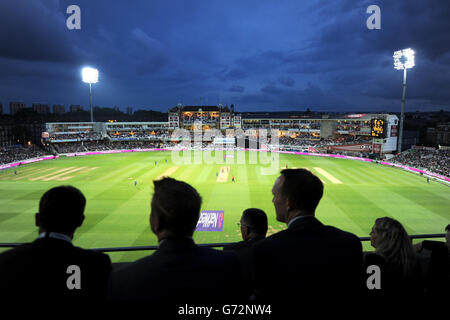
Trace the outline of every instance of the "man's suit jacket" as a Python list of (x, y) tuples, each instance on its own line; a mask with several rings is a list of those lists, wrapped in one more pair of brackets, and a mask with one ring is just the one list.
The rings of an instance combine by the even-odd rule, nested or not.
[(234, 254), (226, 253), (212, 249), (199, 247), (189, 238), (179, 238), (177, 239), (166, 239), (160, 243), (159, 247), (154, 253), (112, 273), (110, 281), (110, 299), (115, 300), (146, 300), (152, 302), (169, 302), (173, 303), (206, 302), (216, 303), (233, 301), (234, 298), (241, 300), (245, 293), (238, 259)]
[(360, 240), (355, 235), (340, 230), (334, 227), (324, 225), (312, 215), (295, 220), (287, 229), (277, 233), (255, 244), (253, 248), (255, 286), (257, 297), (263, 300), (297, 300), (301, 298), (319, 296), (335, 296), (339, 293), (340, 298), (346, 291), (351, 293), (361, 289), (362, 263), (362, 248)]
[(223, 250), (226, 251), (233, 251), (237, 253), (244, 252), (245, 252), (251, 249), (252, 246), (257, 242), (264, 239), (265, 238), (262, 237), (258, 238), (254, 238), (247, 241), (242, 241), (234, 243), (229, 244), (225, 246)]
[[(84, 298), (91, 299), (106, 298), (108, 280), (111, 269), (111, 262), (108, 255), (79, 248), (64, 240), (51, 238), (42, 238), (0, 254), (0, 294), (8, 299), (25, 298), (31, 298), (35, 300), (75, 298)], [(75, 275), (74, 271), (67, 272), (70, 265), (75, 265), (79, 267), (81, 284), (81, 289), (69, 289), (66, 282), (75, 283), (69, 277)]]
[(253, 245), (259, 241), (263, 240), (263, 237), (257, 237), (259, 238), (254, 238), (247, 241), (242, 241), (224, 246), (223, 251), (228, 252), (235, 252), (240, 262), (244, 278), (247, 283), (251, 284), (252, 270), (253, 270), (252, 263), (251, 254)]
[(427, 250), (431, 251), (431, 254), (428, 266), (428, 268), (425, 273), (426, 277), (426, 285), (428, 293), (437, 294), (445, 294), (450, 287), (450, 251), (444, 242), (434, 241), (429, 241), (425, 240), (422, 244), (422, 247)]

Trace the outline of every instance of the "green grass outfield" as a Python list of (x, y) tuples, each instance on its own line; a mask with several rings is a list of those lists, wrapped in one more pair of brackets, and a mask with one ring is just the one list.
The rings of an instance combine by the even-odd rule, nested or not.
[[(39, 199), (45, 191), (54, 186), (69, 184), (81, 189), (87, 199), (85, 224), (75, 233), (74, 244), (86, 248), (156, 245), (156, 237), (151, 233), (149, 224), (150, 201), (152, 193), (152, 180), (169, 171), (171, 177), (188, 182), (199, 191), (203, 199), (202, 210), (225, 210), (225, 215), (223, 232), (197, 232), (194, 236), (196, 243), (229, 242), (241, 240), (237, 223), (244, 208), (257, 207), (266, 211), (269, 219), (269, 235), (286, 227), (275, 220), (271, 190), (280, 168), (287, 164), (291, 167), (307, 168), (320, 177), (324, 183), (325, 189), (324, 196), (315, 214), (322, 222), (354, 233), (358, 236), (368, 236), (376, 217), (390, 216), (400, 221), (410, 234), (441, 233), (450, 220), (450, 190), (448, 186), (432, 181), (428, 184), (425, 178), (395, 168), (359, 161), (329, 158), (280, 154), (278, 172), (271, 175), (261, 175), (261, 168), (269, 165), (251, 164), (250, 158), (258, 153), (245, 153), (246, 164), (237, 164), (238, 152), (229, 152), (236, 157), (228, 164), (201, 164), (179, 165), (172, 163), (171, 152), (138, 152), (75, 157), (64, 157), (19, 167), (15, 176), (13, 169), (0, 171), (0, 242), (31, 242), (37, 235), (37, 229), (34, 225), (34, 214), (37, 210)], [(132, 261), (149, 253), (150, 252), (122, 252), (109, 254), (113, 261)], [(230, 174), (226, 182), (217, 182), (216, 173), (224, 166), (230, 166)], [(236, 177), (237, 183), (231, 183), (231, 174)], [(370, 250), (370, 244), (364, 243), (364, 250)], [(138, 180), (138, 187), (134, 187), (134, 179)]]

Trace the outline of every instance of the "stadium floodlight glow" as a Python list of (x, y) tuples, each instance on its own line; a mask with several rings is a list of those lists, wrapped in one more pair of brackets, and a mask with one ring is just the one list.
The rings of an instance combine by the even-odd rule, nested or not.
[(405, 49), (394, 52), (393, 59), (394, 57), (394, 66), (396, 70), (408, 69), (414, 67), (415, 65), (414, 55), (415, 53), (412, 49), (408, 48), (409, 49)]
[(90, 114), (91, 122), (94, 122), (93, 116), (92, 99), (92, 84), (94, 84), (98, 82), (98, 70), (94, 68), (88, 67), (84, 67), (82, 70), (82, 81), (89, 84), (90, 92)]
[(88, 67), (86, 67), (82, 69), (82, 81), (86, 83), (93, 84), (98, 82), (98, 70), (94, 68)]
[(415, 52), (412, 49), (408, 48), (399, 51), (395, 51), (393, 56), (394, 60), (394, 68), (398, 70), (403, 70), (403, 88), (401, 108), (400, 127), (399, 131), (398, 144), (398, 152), (401, 153), (402, 149), (403, 130), (404, 116), (405, 99), (406, 89), (406, 81), (407, 69), (413, 68), (415, 65), (415, 55), (414, 57)]

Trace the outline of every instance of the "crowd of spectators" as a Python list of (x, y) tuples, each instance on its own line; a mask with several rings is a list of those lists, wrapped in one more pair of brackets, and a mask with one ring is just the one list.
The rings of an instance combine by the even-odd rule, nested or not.
[(176, 148), (178, 146), (178, 142), (170, 141), (164, 141), (166, 142), (161, 142), (159, 148), (165, 149)]
[[(286, 136), (283, 136), (278, 138), (278, 144), (281, 146), (292, 146), (300, 148), (316, 147), (318, 140), (313, 140), (309, 138), (304, 139), (302, 138), (294, 138)], [(273, 144), (274, 140), (275, 139), (270, 139), (270, 143)]]
[(11, 148), (4, 148), (0, 149), (0, 164), (4, 164), (21, 161), (33, 158), (39, 157), (50, 154), (50, 153), (45, 150), (34, 147), (25, 148), (21, 147), (15, 147)]
[(104, 151), (111, 150), (111, 149), (110, 145), (107, 144), (102, 141), (85, 141), (87, 142), (83, 142), (83, 146), (86, 151)]
[(333, 145), (350, 144), (371, 143), (372, 141), (372, 137), (368, 135), (338, 135), (333, 138), (332, 141), (329, 141), (329, 145)]
[(109, 138), (113, 140), (146, 140), (161, 139), (165, 139), (170, 137), (167, 130), (159, 130), (157, 131), (120, 131), (122, 132), (116, 131), (109, 131), (108, 134)]
[(109, 148), (112, 150), (117, 150), (138, 149), (142, 149), (159, 148), (160, 146), (160, 142), (154, 141), (146, 141), (142, 142), (132, 141), (134, 142), (126, 141), (120, 141), (118, 142), (113, 142), (109, 144)]
[(446, 177), (450, 177), (450, 150), (434, 150), (414, 149), (410, 149), (398, 155), (391, 159), (391, 161), (399, 164), (403, 164), (419, 169), (439, 174)]
[(343, 124), (338, 124), (336, 127), (337, 130), (361, 131), (361, 128), (369, 128), (371, 127), (370, 123), (368, 124), (353, 124), (341, 123)]
[(316, 122), (311, 122), (309, 125), (309, 128), (308, 127), (308, 126), (303, 126), (303, 128), (308, 129), (314, 129), (316, 130), (320, 129), (321, 125), (319, 121), (314, 121)]
[(133, 149), (137, 149), (160, 148), (160, 141), (122, 141), (112, 142), (104, 140), (102, 141), (73, 142), (65, 143), (56, 143), (52, 144), (52, 145), (57, 153), (73, 153), (78, 152), (99, 151), (118, 150)]
[(372, 140), (371, 139), (363, 136), (344, 136), (325, 138), (319, 138), (311, 134), (303, 134), (296, 137), (285, 136), (279, 137), (278, 141), (280, 146), (293, 146), (307, 148), (309, 147), (320, 148), (332, 145), (355, 144), (366, 143)]
[[(65, 143), (55, 143), (51, 144), (51, 145), (58, 154), (72, 153), (79, 152), (84, 152), (89, 150), (84, 146), (85, 142), (67, 142)], [(96, 145), (101, 145), (101, 143), (97, 142)]]
[[(132, 135), (126, 132), (114, 137), (131, 137), (135, 140), (125, 140), (117, 141), (109, 139), (100, 140), (100, 134), (90, 133), (88, 132), (74, 135), (68, 134), (56, 135), (57, 138), (70, 138), (77, 137), (78, 142), (50, 143), (51, 147), (46, 151), (36, 147), (28, 148), (14, 148), (2, 149), (0, 152), (0, 163), (3, 164), (33, 158), (47, 154), (60, 153), (86, 152), (87, 151), (104, 151), (118, 149), (175, 148), (182, 142), (181, 135), (178, 141), (171, 141), (172, 138), (166, 130), (161, 130), (154, 133), (150, 132), (138, 132)], [(408, 165), (415, 168), (421, 169), (448, 177), (450, 176), (449, 167), (449, 163), (450, 151), (440, 150), (412, 149), (394, 157), (392, 161), (396, 163)], [(295, 137), (289, 136), (282, 136), (278, 138), (278, 143), (281, 149), (289, 150), (289, 146), (295, 148), (294, 150), (306, 150), (312, 148), (319, 150), (331, 145), (367, 143), (371, 142), (371, 137), (367, 136), (345, 135), (340, 135), (328, 138), (319, 138), (309, 133), (301, 133)], [(195, 146), (196, 150), (200, 149), (209, 150), (221, 146), (212, 143), (214, 137), (203, 137), (202, 147)], [(360, 152), (336, 151), (332, 153), (352, 156), (367, 157), (367, 154)], [(184, 137), (184, 140), (190, 139), (193, 147), (195, 140), (194, 132), (190, 132), (188, 137)], [(268, 136), (267, 141), (269, 147), (275, 140)], [(247, 131), (246, 135), (250, 138), (258, 139), (252, 136)], [(225, 146), (221, 148), (236, 149), (235, 147)]]
[(79, 132), (73, 132), (75, 133), (67, 132), (54, 132), (50, 134), (50, 141), (55, 140), (72, 140), (76, 139), (78, 141), (90, 141), (99, 140), (103, 139), (101, 133), (95, 132), (85, 131), (87, 132), (81, 131)]

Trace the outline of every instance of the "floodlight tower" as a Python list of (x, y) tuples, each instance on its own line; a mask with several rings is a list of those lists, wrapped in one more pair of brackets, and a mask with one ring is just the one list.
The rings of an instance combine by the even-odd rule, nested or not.
[(82, 81), (89, 84), (90, 92), (90, 118), (91, 122), (94, 122), (93, 116), (92, 97), (92, 84), (94, 84), (98, 82), (98, 70), (94, 68), (88, 67), (86, 67), (82, 69)]
[(394, 57), (394, 65), (395, 69), (399, 70), (403, 70), (403, 88), (401, 108), (400, 127), (399, 131), (398, 152), (401, 153), (402, 149), (403, 128), (404, 118), (404, 111), (406, 88), (406, 83), (407, 69), (414, 67), (415, 65), (414, 54), (416, 53), (412, 49), (408, 48), (394, 52), (393, 59)]

